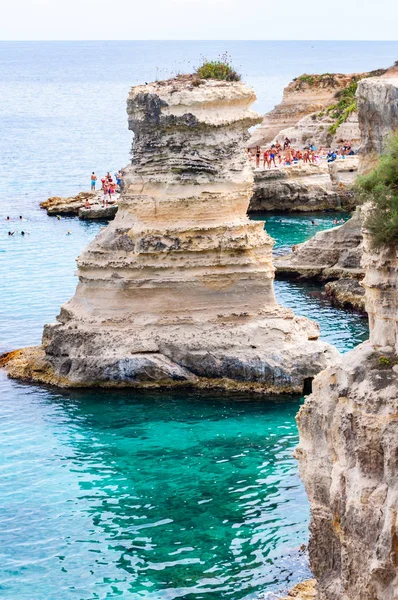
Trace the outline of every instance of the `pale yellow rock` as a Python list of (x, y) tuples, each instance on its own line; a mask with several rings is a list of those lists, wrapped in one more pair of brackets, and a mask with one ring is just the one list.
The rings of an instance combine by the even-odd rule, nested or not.
[[(128, 99), (129, 127), (135, 132), (132, 163), (123, 171), (123, 187), (115, 220), (92, 241), (78, 259), (79, 282), (74, 297), (62, 307), (57, 323), (45, 326), (43, 337), (44, 353), (53, 373), (69, 385), (173, 385), (180, 383), (199, 385), (205, 379), (216, 387), (223, 381), (257, 386), (272, 392), (301, 391), (305, 383), (339, 355), (332, 347), (318, 340), (320, 330), (316, 324), (277, 305), (273, 289), (272, 240), (263, 229), (263, 223), (249, 220), (246, 214), (253, 187), (253, 174), (244, 149), (248, 136), (247, 129), (261, 118), (249, 109), (255, 98), (254, 92), (243, 84), (218, 81), (198, 81), (188, 75), (174, 79), (133, 88)], [(10, 374), (17, 375), (10, 359)]]

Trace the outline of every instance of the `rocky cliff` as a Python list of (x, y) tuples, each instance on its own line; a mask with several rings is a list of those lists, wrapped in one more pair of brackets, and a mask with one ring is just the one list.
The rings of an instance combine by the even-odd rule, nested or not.
[(398, 67), (388, 71), (383, 77), (363, 79), (359, 82), (356, 95), (359, 112), (359, 125), (361, 133), (361, 145), (359, 149), (360, 163), (360, 172), (365, 173), (372, 169), (377, 161), (377, 156), (385, 150), (390, 133), (398, 128)]
[(298, 212), (305, 211), (353, 209), (356, 202), (352, 192), (352, 185), (356, 177), (358, 161), (357, 156), (348, 156), (343, 160), (337, 160), (333, 163), (322, 162), (318, 164), (302, 164), (270, 169), (254, 169), (254, 189), (249, 208), (249, 212), (274, 211)]
[(123, 187), (115, 220), (95, 238), (78, 259), (79, 283), (74, 297), (62, 307), (56, 323), (45, 326), (42, 348), (18, 351), (5, 357), (11, 376), (63, 385), (188, 385), (253, 382), (263, 390), (279, 392), (302, 391), (304, 382), (326, 366), (336, 355), (336, 351), (318, 339), (319, 329), (315, 324), (277, 305), (273, 290), (272, 239), (264, 232), (262, 223), (248, 220), (246, 213), (253, 188), (253, 175), (244, 149), (248, 136), (247, 129), (260, 120), (249, 108), (255, 98), (253, 91), (242, 84), (183, 77), (133, 88), (128, 99), (129, 128), (135, 133), (132, 164), (124, 170)]
[(282, 102), (264, 116), (262, 123), (253, 133), (249, 143), (250, 146), (269, 144), (281, 131), (295, 126), (303, 117), (319, 111), (323, 111), (326, 107), (334, 102), (335, 94), (347, 86), (352, 79), (352, 75), (338, 74), (324, 74), (322, 75), (303, 75), (295, 79), (284, 89)]
[(317, 232), (314, 237), (307, 241), (294, 247), (291, 254), (281, 256), (275, 259), (275, 265), (278, 273), (306, 279), (313, 278), (323, 280), (337, 279), (343, 277), (352, 277), (358, 279), (362, 279), (364, 272), (361, 265), (363, 238), (361, 228), (361, 209), (357, 208), (352, 217), (345, 224), (326, 230)]
[(346, 355), (341, 363), (324, 371), (314, 380), (313, 393), (308, 397), (297, 418), (300, 434), (300, 443), (296, 452), (299, 460), (300, 471), (311, 505), (310, 543), (309, 547), (311, 568), (317, 579), (317, 600), (395, 600), (398, 596), (398, 371), (398, 255), (397, 249), (371, 250), (368, 233), (364, 231), (364, 256), (366, 301), (371, 330), (370, 341), (362, 344)]

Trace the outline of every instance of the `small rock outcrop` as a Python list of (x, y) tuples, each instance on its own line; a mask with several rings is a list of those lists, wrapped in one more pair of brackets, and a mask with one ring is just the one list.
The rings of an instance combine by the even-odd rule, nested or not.
[[(107, 206), (103, 206), (103, 193), (99, 191), (97, 192), (81, 192), (75, 196), (65, 198), (56, 196), (48, 199), (40, 203), (40, 207), (46, 210), (49, 216), (55, 216), (59, 215), (66, 216), (77, 216), (81, 219), (86, 220), (109, 220), (114, 218), (118, 209), (117, 201), (119, 197), (118, 193), (114, 194), (113, 199)], [(88, 203), (90, 206), (86, 206)]]
[(294, 246), (291, 254), (281, 256), (275, 259), (275, 264), (278, 274), (305, 279), (318, 279), (324, 281), (346, 277), (352, 277), (358, 279), (363, 279), (364, 271), (361, 265), (363, 238), (361, 228), (362, 221), (360, 208), (357, 208), (352, 217), (345, 224), (326, 230), (317, 232), (313, 238), (301, 244)]
[(303, 164), (273, 169), (254, 169), (254, 190), (248, 212), (276, 211), (295, 212), (302, 212), (318, 210), (350, 210), (355, 208), (355, 201), (351, 189), (352, 184), (356, 176), (358, 161), (356, 156), (349, 156), (345, 159), (337, 160), (333, 163), (322, 162), (318, 164)]
[(375, 165), (378, 157), (385, 149), (391, 132), (398, 128), (398, 67), (388, 71), (383, 77), (362, 79), (359, 83), (356, 95), (359, 113), (359, 125), (361, 132), (361, 145), (359, 149), (360, 163), (359, 169), (360, 173), (368, 173)]
[(297, 417), (301, 441), (296, 451), (299, 462), (300, 471), (311, 505), (310, 543), (309, 548), (311, 569), (317, 580), (317, 600), (396, 600), (398, 587), (398, 359), (398, 253), (396, 249), (371, 250), (368, 233), (364, 230), (364, 257), (366, 302), (370, 325), (370, 340), (344, 356), (344, 361), (320, 373), (314, 381), (313, 392), (306, 400)]
[(275, 600), (316, 600), (316, 581), (313, 579), (311, 579), (298, 584), (289, 591), (287, 596), (275, 598)]
[(320, 330), (316, 324), (278, 305), (273, 290), (272, 240), (263, 229), (263, 223), (249, 220), (246, 214), (253, 187), (253, 175), (244, 149), (249, 127), (259, 121), (259, 116), (249, 109), (255, 98), (253, 91), (240, 83), (209, 80), (198, 81), (189, 75), (133, 88), (128, 99), (129, 128), (135, 132), (132, 164), (124, 170), (124, 184), (115, 220), (95, 238), (78, 259), (79, 283), (74, 297), (62, 307), (56, 323), (45, 326), (42, 348), (13, 353), (8, 361), (10, 375), (72, 386), (174, 385), (179, 384), (218, 386), (220, 382), (253, 383), (263, 390), (279, 392), (302, 391), (305, 380), (312, 377), (337, 356), (337, 350), (318, 340)]
[(340, 308), (345, 308), (352, 309), (361, 313), (366, 313), (365, 300), (365, 291), (359, 280), (349, 277), (345, 277), (337, 280), (328, 282), (324, 288), (326, 296), (330, 299), (333, 305)]

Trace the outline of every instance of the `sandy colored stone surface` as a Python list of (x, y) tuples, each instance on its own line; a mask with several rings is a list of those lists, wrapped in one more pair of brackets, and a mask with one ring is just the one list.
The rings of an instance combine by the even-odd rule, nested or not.
[(324, 289), (327, 297), (332, 300), (333, 305), (343, 308), (350, 308), (362, 313), (366, 313), (365, 302), (365, 290), (361, 282), (353, 278), (343, 278), (336, 281), (331, 281), (326, 284)]
[[(55, 376), (75, 386), (86, 385), (193, 385), (205, 379), (208, 386), (247, 384), (274, 392), (301, 391), (305, 382), (337, 358), (337, 350), (319, 340), (319, 329), (316, 324), (277, 305), (273, 289), (272, 239), (265, 233), (262, 222), (250, 221), (246, 214), (253, 187), (253, 175), (244, 149), (248, 136), (247, 129), (261, 119), (249, 109), (255, 98), (254, 92), (241, 83), (204, 81), (197, 85), (189, 76), (133, 88), (128, 99), (129, 128), (135, 132), (132, 163), (123, 172), (124, 187), (116, 217), (90, 244), (78, 259), (79, 283), (74, 297), (62, 307), (56, 323), (45, 326), (43, 336), (45, 356)], [(9, 361), (10, 374), (17, 375), (15, 364)]]
[(355, 208), (355, 200), (352, 193), (351, 188), (356, 176), (358, 165), (358, 159), (355, 155), (329, 163), (323, 161), (317, 164), (302, 164), (272, 169), (254, 169), (254, 192), (249, 207), (251, 212), (272, 211), (284, 211), (291, 212), (296, 211), (341, 210), (343, 207), (348, 210)]
[(362, 279), (364, 272), (361, 264), (363, 240), (361, 228), (361, 209), (357, 208), (352, 217), (346, 223), (328, 230), (317, 232), (315, 236), (306, 242), (293, 247), (293, 253), (275, 258), (275, 265), (278, 273), (306, 279), (317, 278), (325, 281), (345, 277), (351, 277)]
[(367, 173), (374, 167), (377, 161), (377, 156), (385, 150), (391, 132), (398, 128), (398, 74), (396, 69), (388, 73), (384, 77), (363, 79), (359, 82), (357, 92), (357, 100), (359, 112), (359, 123), (361, 134), (361, 145), (359, 149), (360, 162), (359, 173)]
[(295, 126), (299, 120), (312, 113), (322, 111), (329, 105), (335, 103), (335, 96), (336, 92), (342, 89), (348, 84), (351, 79), (352, 75), (340, 74), (333, 74), (332, 78), (326, 78), (318, 85), (311, 85), (298, 79), (294, 80), (284, 89), (282, 101), (271, 111), (265, 115), (261, 124), (253, 133), (251, 138), (249, 144), (252, 147), (258, 144), (262, 145), (267, 144), (279, 135), (281, 131)]
[[(366, 309), (369, 315), (370, 339), (342, 357), (340, 362), (319, 374), (313, 382), (313, 392), (306, 400), (297, 417), (301, 442), (296, 451), (301, 475), (310, 501), (311, 513), (309, 553), (311, 569), (317, 579), (318, 600), (396, 600), (398, 587), (398, 358), (398, 256), (396, 250), (372, 250), (367, 230), (363, 229), (363, 256), (365, 299)], [(365, 218), (370, 206), (365, 206), (363, 210)]]
[[(82, 219), (110, 219), (114, 218), (118, 208), (116, 203), (120, 194), (114, 194), (113, 201), (105, 208), (102, 201), (103, 195), (101, 190), (94, 193), (90, 192), (81, 192), (75, 196), (66, 198), (62, 197), (52, 197), (47, 200), (40, 203), (40, 207), (46, 210), (48, 215), (53, 216), (59, 215), (64, 216), (68, 216), (75, 215)], [(91, 208), (85, 208), (86, 202), (89, 202)]]
[(300, 583), (295, 586), (291, 589), (287, 595), (277, 599), (280, 600), (293, 600), (291, 599), (300, 600), (316, 600), (316, 582), (313, 578)]

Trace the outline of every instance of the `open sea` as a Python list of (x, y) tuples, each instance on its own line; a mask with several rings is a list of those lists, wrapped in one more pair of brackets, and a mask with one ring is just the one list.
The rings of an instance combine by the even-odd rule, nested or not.
[[(308, 539), (308, 503), (291, 454), (298, 440), (294, 417), (302, 401), (301, 397), (262, 398), (190, 393), (156, 393), (129, 391), (62, 391), (13, 382), (0, 372), (0, 597), (9, 600), (88, 600), (113, 598), (189, 600), (250, 599), (286, 588), (309, 574), (306, 553), (300, 548)], [(88, 188), (91, 170), (100, 175), (117, 170), (128, 162), (131, 143), (125, 108), (129, 86), (191, 70), (204, 56), (211, 59), (228, 50), (243, 79), (257, 91), (256, 110), (266, 112), (281, 100), (283, 86), (300, 73), (359, 72), (389, 66), (398, 58), (398, 42), (222, 42), (0, 42), (0, 220), (0, 352), (40, 342), (43, 325), (54, 320), (61, 304), (72, 296), (75, 286), (75, 259), (103, 224), (50, 218), (37, 205), (51, 195), (70, 195)], [(279, 302), (320, 322), (322, 337), (345, 352), (368, 337), (367, 321), (353, 313), (332, 308), (314, 284), (279, 281), (275, 284)], [(317, 226), (311, 225), (312, 215), (264, 215), (265, 226), (275, 239), (277, 252), (312, 236), (316, 230), (331, 227), (334, 216), (326, 213), (316, 216)]]

